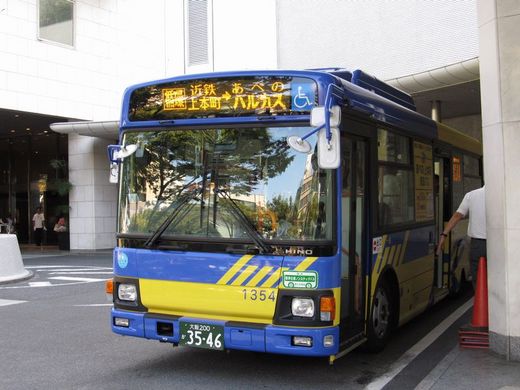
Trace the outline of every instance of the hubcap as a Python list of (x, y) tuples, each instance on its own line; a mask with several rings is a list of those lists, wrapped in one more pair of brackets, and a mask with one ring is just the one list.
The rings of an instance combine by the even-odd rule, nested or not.
[(384, 289), (379, 288), (376, 293), (374, 300), (373, 311), (372, 316), (373, 328), (375, 333), (378, 338), (383, 338), (388, 330), (390, 313), (389, 301)]

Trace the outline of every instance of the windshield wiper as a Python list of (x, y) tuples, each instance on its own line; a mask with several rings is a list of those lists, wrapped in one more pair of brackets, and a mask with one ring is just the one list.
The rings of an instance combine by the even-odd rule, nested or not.
[[(182, 210), (186, 204), (192, 200), (197, 199), (197, 197), (202, 191), (202, 189), (195, 189), (184, 194), (180, 196), (172, 206), (173, 210), (171, 214), (166, 219), (157, 229), (152, 235), (144, 244), (145, 247), (152, 247), (171, 224), (180, 215)], [(194, 205), (192, 203), (191, 207), (188, 207), (182, 214), (183, 217), (187, 215)]]
[(240, 208), (233, 200), (227, 191), (222, 189), (215, 189), (216, 193), (221, 196), (221, 198), (226, 200), (228, 202), (224, 203), (230, 205), (229, 210), (231, 214), (240, 224), (245, 230), (248, 235), (253, 240), (260, 251), (260, 253), (272, 253), (272, 249), (270, 245), (265, 242), (261, 234), (258, 232), (249, 219)]

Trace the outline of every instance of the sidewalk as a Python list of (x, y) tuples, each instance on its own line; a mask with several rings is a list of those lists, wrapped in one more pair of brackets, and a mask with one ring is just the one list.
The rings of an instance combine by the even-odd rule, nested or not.
[(421, 390), (469, 389), (476, 390), (493, 390), (497, 389), (506, 390), (520, 390), (520, 362), (516, 362), (508, 361), (504, 358), (488, 350), (483, 350), (461, 349), (457, 346), (417, 385), (416, 389)]
[(38, 257), (61, 256), (84, 255), (106, 253), (112, 253), (113, 249), (95, 250), (60, 250), (57, 246), (45, 245), (41, 246), (37, 246), (33, 244), (21, 244), (20, 249), (23, 259), (33, 258)]

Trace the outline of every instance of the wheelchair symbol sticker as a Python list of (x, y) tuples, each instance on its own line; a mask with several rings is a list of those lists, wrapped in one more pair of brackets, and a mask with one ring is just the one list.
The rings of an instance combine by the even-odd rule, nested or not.
[(126, 268), (128, 265), (128, 258), (126, 254), (122, 252), (119, 252), (117, 256), (117, 258), (118, 266), (121, 268)]
[(292, 111), (310, 111), (314, 105), (314, 98), (315, 94), (314, 89), (314, 85), (309, 83), (294, 83), (291, 88), (292, 104)]

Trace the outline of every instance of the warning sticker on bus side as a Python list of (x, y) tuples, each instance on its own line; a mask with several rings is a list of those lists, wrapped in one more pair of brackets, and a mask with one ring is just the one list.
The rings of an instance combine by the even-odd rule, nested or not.
[(372, 253), (374, 254), (378, 254), (382, 249), (382, 237), (375, 237), (373, 238), (372, 247)]
[(284, 288), (297, 288), (316, 289), (318, 286), (318, 273), (315, 271), (284, 271), (282, 275), (282, 283)]

